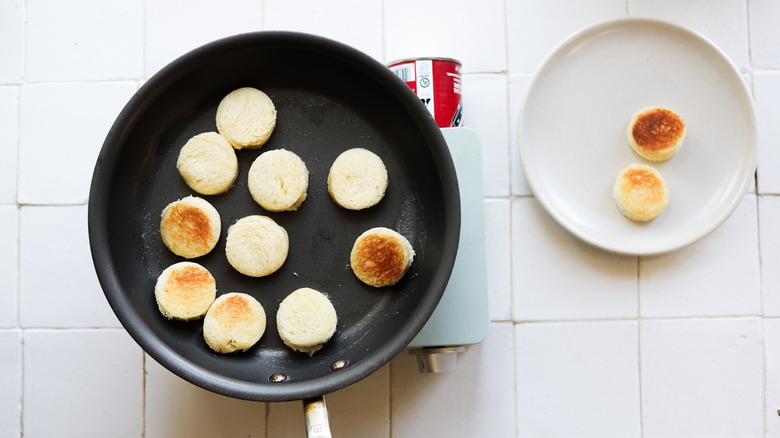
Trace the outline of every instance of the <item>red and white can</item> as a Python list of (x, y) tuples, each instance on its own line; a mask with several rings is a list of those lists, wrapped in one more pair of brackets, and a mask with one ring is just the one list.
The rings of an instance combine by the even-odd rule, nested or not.
[(416, 58), (400, 60), (388, 64), (388, 68), (392, 71), (414, 91), (434, 118), (439, 127), (460, 127), (462, 115), (462, 106), (461, 63), (455, 59), (434, 57), (436, 58)]

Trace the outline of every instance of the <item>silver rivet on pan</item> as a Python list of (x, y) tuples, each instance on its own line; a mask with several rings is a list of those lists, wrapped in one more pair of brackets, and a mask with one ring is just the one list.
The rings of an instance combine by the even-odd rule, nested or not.
[(347, 366), (349, 362), (348, 360), (336, 360), (330, 367), (331, 371), (337, 371)]
[(269, 378), (269, 381), (273, 383), (279, 383), (283, 382), (287, 380), (287, 376), (285, 374), (281, 373), (274, 373), (276, 374), (272, 374)]

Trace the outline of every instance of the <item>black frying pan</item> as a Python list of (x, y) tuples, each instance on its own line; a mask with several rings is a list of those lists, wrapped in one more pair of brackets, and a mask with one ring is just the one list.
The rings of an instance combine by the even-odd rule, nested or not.
[[(316, 397), (342, 388), (376, 371), (406, 347), (428, 319), (444, 291), (454, 263), (459, 236), (460, 210), (457, 180), (449, 152), (440, 131), (412, 91), (381, 64), (350, 47), (315, 36), (285, 32), (261, 32), (235, 36), (207, 44), (175, 60), (147, 82), (126, 105), (109, 132), (95, 166), (89, 201), (89, 236), (95, 268), (108, 301), (126, 330), (154, 359), (179, 376), (206, 389), (235, 398), (264, 401), (283, 401)], [(239, 178), (226, 194), (206, 197), (222, 215), (222, 236), (213, 252), (195, 260), (208, 268), (217, 280), (218, 294), (236, 291), (252, 294), (264, 306), (269, 321), (263, 339), (247, 352), (227, 355), (213, 353), (202, 339), (202, 322), (167, 321), (158, 311), (153, 292), (157, 276), (168, 266), (181, 260), (162, 244), (159, 231), (160, 213), (168, 203), (194, 193), (186, 186), (174, 166), (180, 149), (191, 136), (216, 129), (214, 118), (219, 100), (233, 89), (245, 86), (260, 88), (272, 98), (278, 111), (277, 127), (262, 150), (238, 150)], [(254, 214), (266, 214), (285, 227), (291, 239), (288, 259), (280, 270), (266, 278), (250, 278), (238, 273), (227, 263), (224, 252), (227, 228), (239, 218)], [(280, 148), (296, 151), (311, 172), (307, 199), (297, 212), (267, 213), (252, 200), (245, 183), (250, 164), (261, 152)], [(312, 357), (288, 349), (276, 332), (275, 313), (281, 300), (294, 289), (307, 286), (320, 290), (330, 296), (340, 319), (334, 337)], [(329, 167), (338, 154), (351, 147), (364, 147), (382, 156), (391, 179), (384, 200), (366, 211), (348, 211), (335, 205), (328, 194), (326, 180)], [(397, 285), (379, 290), (360, 283), (349, 269), (349, 253), (357, 235), (376, 225), (396, 229), (409, 239), (417, 254), (411, 269)]]

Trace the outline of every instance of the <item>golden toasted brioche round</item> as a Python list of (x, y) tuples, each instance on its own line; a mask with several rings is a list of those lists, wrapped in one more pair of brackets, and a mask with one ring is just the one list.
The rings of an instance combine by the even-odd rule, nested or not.
[(273, 103), (269, 96), (257, 89), (249, 87), (245, 87), (234, 90), (223, 98), (218, 106), (216, 114), (216, 125), (219, 133), (236, 149), (256, 149), (261, 147), (270, 137), (275, 127), (277, 114)]
[(362, 148), (354, 148), (341, 153), (331, 166), (327, 180), (329, 193), (335, 202), (346, 209), (357, 210), (365, 209), (377, 204), (383, 197), (388, 185), (388, 172), (381, 158), (372, 152)]
[(305, 164), (297, 154), (284, 149), (266, 151), (257, 157), (250, 168), (248, 175), (248, 188), (253, 199), (262, 207), (267, 210), (276, 212), (297, 210), (306, 198), (309, 178), (309, 173)]
[(357, 238), (351, 251), (350, 260), (351, 269), (362, 282), (371, 286), (380, 287), (394, 285), (403, 277), (413, 262), (415, 253), (410, 243), (405, 237), (393, 230), (382, 227), (376, 227), (366, 231)]
[(253, 346), (263, 335), (266, 327), (266, 314), (261, 304), (254, 298), (247, 294), (234, 292), (223, 295), (216, 299), (206, 314), (203, 325), (203, 337), (211, 349), (219, 353), (228, 353), (247, 350)]
[(632, 164), (619, 173), (614, 183), (613, 190), (613, 197), (621, 213), (629, 219), (640, 222), (650, 221), (662, 213), (669, 203), (669, 192), (664, 179), (658, 170), (650, 166), (642, 164)]
[(219, 238), (221, 230), (221, 221), (218, 211), (207, 201), (198, 197), (188, 196), (180, 200), (172, 202), (163, 210), (160, 224), (161, 236), (164, 244), (175, 254), (189, 259), (202, 256), (210, 252), (216, 244)]
[(194, 136), (182, 147), (177, 162), (177, 168), (185, 182), (192, 190), (204, 195), (213, 195), (223, 193), (229, 189), (238, 175), (238, 163), (235, 151), (231, 145), (219, 134), (215, 132), (206, 132)]
[(309, 288), (301, 288), (288, 295), (280, 304), (276, 316), (278, 333), (286, 345), (295, 350), (311, 355), (322, 347), (332, 336), (336, 330), (337, 316), (335, 309), (329, 299), (319, 291)]
[(154, 291), (157, 304), (161, 313), (169, 319), (186, 320), (196, 319), (203, 316), (215, 299), (216, 293), (216, 281), (209, 271), (204, 267), (196, 263), (184, 261), (174, 264), (165, 269), (158, 278)]
[(255, 277), (261, 277), (269, 275), (278, 270), (286, 260), (289, 248), (289, 241), (287, 231), (269, 217), (258, 215), (254, 215), (240, 219), (228, 229), (226, 241), (226, 254), (228, 262), (238, 271), (245, 275)]
[(635, 152), (645, 159), (652, 161), (664, 161), (672, 157), (682, 145), (686, 132), (686, 123), (679, 115), (668, 109), (659, 107), (651, 107), (641, 110), (633, 115), (629, 123), (627, 133), (630, 145)]

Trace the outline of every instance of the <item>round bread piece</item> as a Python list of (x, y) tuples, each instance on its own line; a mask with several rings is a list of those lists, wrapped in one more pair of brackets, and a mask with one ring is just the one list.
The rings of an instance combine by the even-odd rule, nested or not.
[(240, 219), (228, 229), (226, 241), (226, 255), (228, 261), (236, 270), (245, 275), (253, 277), (261, 277), (269, 275), (277, 271), (283, 264), (287, 258), (289, 247), (289, 239), (286, 230), (269, 217), (258, 215), (244, 217)]
[(629, 142), (633, 150), (643, 158), (652, 161), (658, 162), (667, 160), (673, 156), (682, 145), (686, 132), (686, 123), (679, 115), (668, 109), (659, 107), (649, 107), (641, 110), (631, 117), (627, 132)]
[(221, 296), (214, 301), (205, 316), (203, 326), (203, 335), (206, 342), (213, 351), (220, 353), (229, 353), (239, 351), (244, 351), (252, 347), (263, 336), (266, 326), (266, 314), (261, 304), (254, 298), (248, 294), (232, 292)]
[(415, 253), (411, 245), (407, 239), (396, 231), (383, 227), (376, 227), (366, 231), (357, 238), (351, 251), (350, 260), (351, 269), (358, 278), (366, 284), (375, 287), (382, 287), (396, 284), (407, 272), (413, 261)]
[(278, 333), (285, 344), (294, 350), (306, 353), (310, 355), (319, 350), (330, 339), (336, 330), (337, 316), (335, 309), (329, 299), (319, 291), (309, 288), (300, 288), (290, 294), (280, 303), (276, 317)]
[(613, 190), (613, 197), (621, 213), (631, 220), (639, 222), (646, 222), (655, 218), (663, 212), (669, 203), (669, 192), (663, 177), (657, 169), (644, 164), (632, 164), (619, 173), (614, 183)]
[(231, 187), (238, 174), (238, 164), (235, 150), (221, 135), (215, 132), (205, 132), (192, 137), (181, 149), (177, 162), (177, 168), (185, 182), (191, 189), (202, 195), (215, 195), (225, 192)]
[(297, 154), (284, 149), (266, 151), (257, 157), (250, 168), (248, 175), (248, 188), (253, 199), (266, 210), (276, 212), (297, 210), (306, 198), (309, 179), (309, 173), (305, 164)]
[(187, 196), (166, 206), (162, 213), (160, 225), (161, 235), (164, 244), (175, 254), (189, 259), (202, 256), (210, 252), (216, 244), (219, 238), (221, 230), (221, 221), (218, 211), (207, 201), (199, 197)]
[(277, 114), (275, 107), (270, 97), (258, 89), (250, 87), (245, 87), (234, 90), (223, 98), (218, 106), (216, 114), (216, 125), (219, 133), (236, 149), (256, 149), (261, 147), (270, 137), (275, 127)]
[(160, 311), (166, 318), (186, 321), (200, 318), (205, 314), (209, 307), (214, 302), (216, 295), (216, 281), (209, 271), (198, 263), (183, 261), (170, 266), (164, 270), (158, 278), (154, 291), (156, 300)]
[(329, 193), (335, 202), (344, 208), (352, 210), (361, 210), (376, 205), (383, 197), (388, 185), (388, 172), (381, 158), (371, 151), (361, 148), (354, 148), (341, 153), (331, 166), (327, 180)]

